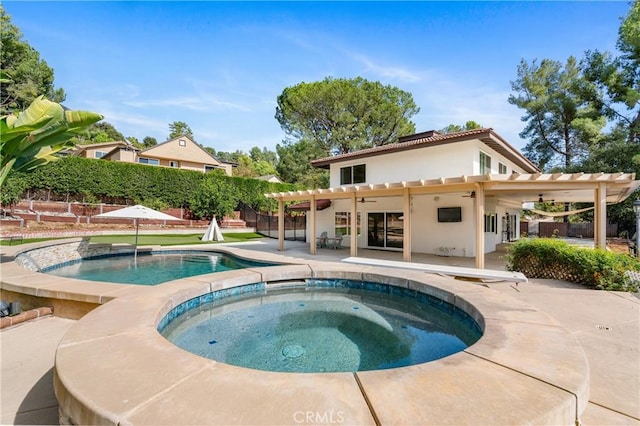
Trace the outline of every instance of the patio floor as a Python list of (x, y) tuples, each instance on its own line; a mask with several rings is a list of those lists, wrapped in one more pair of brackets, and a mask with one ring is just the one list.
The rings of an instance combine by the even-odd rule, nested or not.
[[(565, 281), (532, 279), (527, 283), (516, 286), (511, 283), (489, 283), (485, 285), (497, 291), (506, 293), (551, 315), (576, 337), (586, 353), (589, 365), (591, 386), (589, 404), (582, 416), (583, 425), (640, 424), (640, 299), (638, 294), (589, 290)], [(0, 424), (58, 424), (51, 378), (54, 354), (59, 341), (74, 321), (55, 317), (47, 317), (3, 330), (0, 334), (1, 376), (0, 383)], [(309, 255), (307, 244), (286, 241), (284, 252), (278, 252), (276, 240), (263, 240), (241, 244), (241, 248), (305, 259), (334, 261), (349, 257), (349, 250), (320, 249), (315, 256)], [(412, 261), (417, 262), (473, 267), (475, 259), (415, 254)], [(402, 260), (402, 253), (358, 249), (358, 256), (379, 259)], [(504, 251), (486, 255), (486, 269), (504, 270)]]

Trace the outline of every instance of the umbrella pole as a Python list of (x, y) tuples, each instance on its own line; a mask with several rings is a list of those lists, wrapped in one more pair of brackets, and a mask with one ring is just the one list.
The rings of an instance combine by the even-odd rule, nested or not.
[(135, 219), (136, 227), (135, 241), (134, 248), (134, 262), (137, 262), (137, 253), (138, 237), (139, 223), (139, 219)]

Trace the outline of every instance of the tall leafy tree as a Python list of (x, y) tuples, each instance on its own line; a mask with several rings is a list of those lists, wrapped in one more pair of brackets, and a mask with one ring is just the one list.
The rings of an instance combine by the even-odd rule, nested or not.
[(285, 88), (277, 100), (276, 118), (287, 135), (286, 145), (304, 141), (316, 145), (324, 155), (345, 153), (364, 148), (383, 145), (397, 141), (399, 136), (415, 132), (415, 126), (411, 119), (419, 110), (415, 103), (411, 94), (392, 86), (385, 86), (378, 82), (371, 82), (359, 77), (352, 79), (336, 79), (328, 77), (321, 81), (310, 83), (300, 83), (294, 86)]
[(259, 147), (255, 146), (249, 151), (250, 158), (255, 162), (264, 161), (274, 166), (274, 168), (277, 164), (277, 156), (276, 152), (270, 150), (265, 147), (261, 150)]
[[(609, 52), (587, 51), (581, 63), (586, 83), (583, 88), (585, 95), (593, 104), (609, 121), (608, 131), (603, 138), (591, 146), (589, 157), (580, 165), (581, 170), (596, 172), (633, 172), (640, 175), (640, 3), (636, 1), (631, 4), (630, 9), (618, 30), (617, 56)], [(623, 202), (610, 207), (607, 211), (610, 221), (619, 224), (619, 229), (631, 236), (636, 228), (636, 220), (632, 206), (633, 200), (638, 196), (632, 196)]]
[(623, 128), (627, 129), (626, 136), (627, 143), (640, 143), (640, 2), (636, 1), (632, 5), (627, 15), (620, 26), (618, 33), (617, 47), (620, 54), (615, 56), (608, 52), (587, 51), (581, 64), (583, 68), (585, 78), (589, 84), (585, 86), (585, 94), (607, 118)]
[(89, 144), (110, 142), (117, 141), (122, 141), (125, 139), (124, 135), (120, 132), (111, 124), (107, 122), (101, 122), (90, 125), (71, 140), (75, 143), (80, 144)]
[(543, 169), (558, 167), (563, 170), (567, 169), (584, 158), (590, 143), (598, 139), (606, 122), (583, 94), (584, 81), (575, 58), (571, 56), (564, 65), (557, 61), (544, 59), (539, 63), (535, 60), (530, 63), (523, 59), (518, 67), (517, 79), (511, 82), (513, 93), (509, 98), (509, 102), (524, 110), (526, 114), (521, 118), (527, 124), (519, 136), (529, 140), (524, 150), (525, 154)]
[(0, 85), (0, 114), (4, 115), (25, 110), (40, 94), (55, 102), (62, 102), (65, 98), (64, 89), (55, 89), (54, 84), (54, 72), (45, 61), (41, 59), (39, 53), (25, 41), (19, 28), (12, 23), (10, 15), (6, 13), (4, 7), (0, 3), (0, 69), (9, 80)]
[(188, 136), (191, 140), (195, 142), (195, 138), (194, 138), (192, 130), (187, 123), (180, 121), (175, 121), (169, 124), (170, 133), (168, 138), (171, 139), (181, 136)]
[(451, 124), (444, 128), (439, 130), (440, 133), (447, 134), (482, 128), (482, 125), (472, 120), (465, 122), (465, 125)]
[(293, 144), (278, 144), (276, 148), (279, 159), (277, 170), (279, 176), (284, 182), (296, 184), (306, 188), (317, 188), (328, 187), (329, 181), (329, 176), (328, 171), (312, 167), (310, 161), (325, 156), (326, 152), (316, 145), (306, 140), (303, 140)]
[(147, 136), (143, 139), (142, 143), (145, 148), (149, 148), (153, 146), (157, 145), (157, 139), (153, 137), (149, 136)]

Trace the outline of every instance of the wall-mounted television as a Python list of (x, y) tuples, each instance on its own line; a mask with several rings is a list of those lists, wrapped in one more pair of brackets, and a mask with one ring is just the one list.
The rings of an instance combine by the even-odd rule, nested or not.
[(461, 207), (443, 207), (438, 209), (438, 222), (462, 222), (461, 213)]

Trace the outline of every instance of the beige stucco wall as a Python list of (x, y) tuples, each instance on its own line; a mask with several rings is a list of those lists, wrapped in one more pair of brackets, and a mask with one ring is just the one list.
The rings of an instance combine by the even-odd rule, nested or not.
[(481, 150), (491, 157), (491, 173), (497, 174), (499, 161), (507, 166), (509, 174), (514, 170), (523, 174), (524, 170), (478, 140), (466, 141), (404, 151), (330, 164), (330, 187), (340, 187), (340, 168), (351, 165), (366, 164), (366, 174), (367, 184), (376, 184), (388, 182), (413, 181), (424, 179), (431, 179), (443, 177), (467, 176), (480, 174), (479, 156)]

